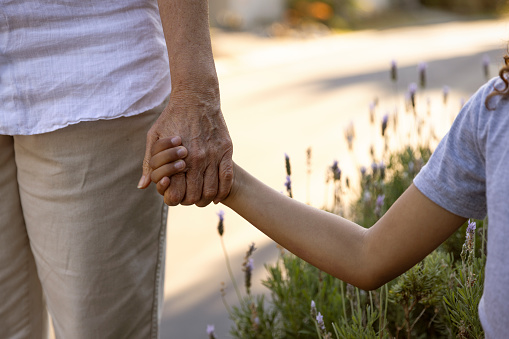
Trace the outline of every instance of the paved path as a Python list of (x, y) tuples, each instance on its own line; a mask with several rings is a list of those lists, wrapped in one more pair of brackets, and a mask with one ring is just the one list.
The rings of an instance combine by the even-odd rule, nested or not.
[[(490, 67), (493, 77), (501, 63), (509, 28), (505, 21), (474, 21), (470, 22), (453, 22), (378, 31), (367, 31), (304, 40), (290, 39), (265, 39), (243, 33), (227, 34), (218, 32), (212, 36), (221, 89), (223, 111), (234, 142), (236, 161), (276, 190), (283, 190), (285, 152), (290, 155), (293, 167), (294, 194), (301, 202), (308, 199), (306, 179), (305, 150), (312, 146), (313, 153), (309, 197), (312, 205), (322, 206), (325, 200), (324, 175), (326, 167), (336, 158), (346, 174), (353, 177), (360, 165), (369, 165), (367, 151), (379, 129), (378, 125), (372, 127), (368, 121), (368, 104), (377, 96), (380, 100), (377, 122), (385, 111), (392, 112), (399, 99), (394, 99), (395, 88), (390, 83), (388, 70), (391, 59), (398, 60), (400, 78), (398, 98), (410, 82), (417, 82), (417, 64), (422, 61), (428, 62), (428, 87), (421, 99), (430, 98), (438, 135), (443, 135), (450, 119), (442, 119), (444, 114), (453, 116), (459, 107), (460, 98), (468, 98), (484, 81), (481, 64), (482, 55), (488, 54), (493, 62)], [(165, 290), (166, 301), (163, 317), (162, 338), (206, 338), (206, 324), (215, 324), (218, 338), (229, 338), (230, 321), (219, 296), (220, 282), (228, 282), (227, 299), (235, 305), (234, 292), (229, 281), (219, 238), (216, 231), (218, 205), (201, 209), (190, 207), (178, 207), (170, 209), (169, 218), (166, 283)], [(243, 254), (253, 240), (259, 249), (254, 256), (256, 268), (254, 282), (255, 291), (264, 291), (258, 280), (264, 276), (263, 263), (275, 261), (278, 253), (272, 242), (230, 211), (226, 210), (225, 242), (239, 283), (243, 281), (240, 268)], [(348, 152), (343, 131), (351, 121), (356, 129), (355, 156)], [(443, 85), (451, 86), (449, 106), (442, 106), (441, 93)]]

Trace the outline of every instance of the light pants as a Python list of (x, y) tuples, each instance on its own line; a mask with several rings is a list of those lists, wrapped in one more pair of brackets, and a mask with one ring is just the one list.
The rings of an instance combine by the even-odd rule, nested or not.
[(143, 191), (136, 187), (141, 174), (147, 132), (162, 110), (163, 105), (138, 116), (104, 121), (84, 122), (49, 133), (30, 136), (0, 136), (0, 338), (45, 338), (47, 334), (46, 307), (53, 320), (56, 337), (61, 339), (144, 338), (157, 338), (160, 314), (162, 307), (167, 210), (154, 185)]

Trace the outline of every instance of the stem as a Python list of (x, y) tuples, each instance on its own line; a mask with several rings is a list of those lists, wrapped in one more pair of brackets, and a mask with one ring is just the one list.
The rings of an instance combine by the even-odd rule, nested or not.
[(240, 303), (242, 303), (242, 300), (240, 292), (231, 268), (229, 257), (224, 243), (223, 237), (221, 235), (220, 240), (221, 238), (221, 243), (225, 258), (225, 260), (230, 277), (231, 280), (235, 290)]
[(427, 308), (426, 306), (415, 320), (411, 326), (410, 329), (410, 333), (411, 331), (416, 324), (417, 322), (421, 317), (427, 309)]
[(380, 313), (379, 320), (379, 338), (381, 339), (383, 336), (383, 332), (384, 328), (382, 326), (382, 322), (383, 314), (382, 316), (383, 304), (382, 305), (383, 290), (384, 286), (383, 285), (380, 289), (379, 300), (379, 309)]
[(233, 319), (233, 315), (231, 311), (231, 309), (229, 305), (225, 299), (224, 294), (221, 294), (221, 298), (224, 305), (229, 315), (230, 319)]
[(385, 303), (384, 320), (384, 329), (386, 328), (387, 324), (387, 320), (388, 302), (389, 297), (388, 290), (388, 286), (389, 285), (385, 284), (385, 291), (386, 289), (385, 298)]
[(347, 318), (346, 311), (345, 297), (344, 290), (344, 284), (346, 283), (342, 282), (341, 281), (340, 287), (341, 285), (341, 290), (342, 300), (344, 316), (345, 322)]

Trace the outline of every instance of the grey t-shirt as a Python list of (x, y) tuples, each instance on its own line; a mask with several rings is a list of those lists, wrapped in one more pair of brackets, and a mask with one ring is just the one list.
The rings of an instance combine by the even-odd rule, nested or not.
[(479, 305), (479, 316), (487, 338), (502, 338), (507, 336), (507, 326), (509, 322), (509, 101), (498, 96), (490, 100), (490, 106), (495, 110), (488, 110), (485, 106), (485, 99), (492, 91), (494, 87), (503, 88), (503, 82), (498, 78), (494, 78), (479, 89), (465, 105), (460, 112), (448, 133), (440, 143), (427, 164), (414, 180), (414, 185), (425, 195), (434, 202), (449, 211), (463, 217), (481, 219), (488, 215), (489, 220), (487, 249), (488, 253), (485, 274), (484, 293)]

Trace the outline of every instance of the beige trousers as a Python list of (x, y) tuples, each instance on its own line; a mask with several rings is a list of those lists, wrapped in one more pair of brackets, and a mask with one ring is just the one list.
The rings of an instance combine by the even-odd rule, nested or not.
[(140, 177), (147, 131), (163, 109), (163, 105), (138, 116), (105, 121), (84, 122), (49, 133), (30, 136), (0, 136), (0, 338), (44, 338), (47, 334), (46, 308), (52, 319), (56, 337), (64, 339), (121, 338), (157, 338), (159, 321), (162, 306), (167, 210), (153, 184), (149, 189), (140, 190), (136, 187)]

